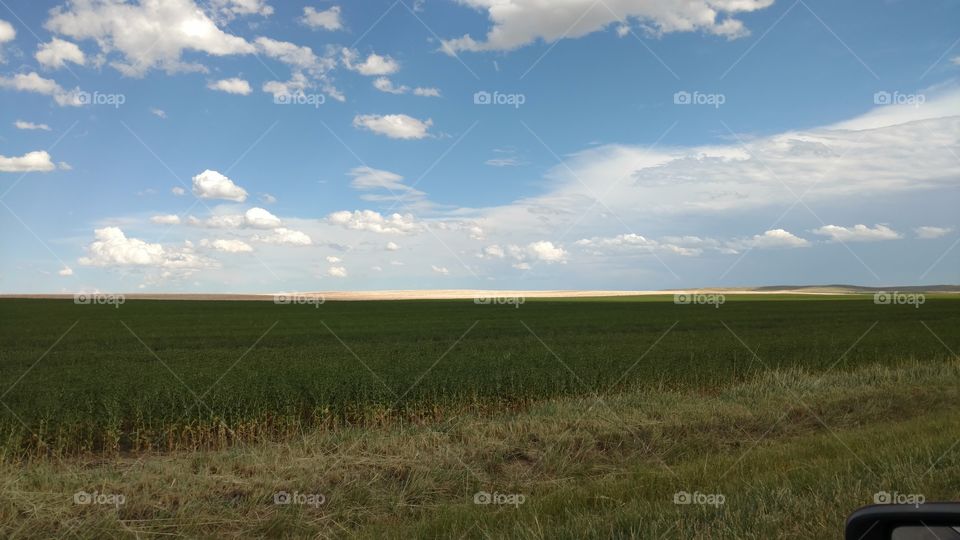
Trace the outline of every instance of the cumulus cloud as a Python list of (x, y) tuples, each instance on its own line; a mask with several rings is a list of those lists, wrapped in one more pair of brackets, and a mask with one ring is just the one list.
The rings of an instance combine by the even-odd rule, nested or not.
[(15, 120), (14, 125), (17, 129), (24, 130), (40, 130), (49, 131), (52, 129), (46, 124), (41, 123), (39, 124), (35, 123), (21, 120)]
[(432, 123), (431, 119), (423, 121), (404, 114), (391, 114), (389, 115), (357, 115), (353, 120), (353, 126), (357, 128), (363, 128), (378, 134), (397, 139), (421, 139), (429, 136), (428, 130)]
[(342, 266), (330, 266), (327, 271), (327, 275), (331, 277), (344, 278), (348, 276), (348, 272), (346, 268)]
[(361, 230), (385, 234), (406, 234), (419, 231), (420, 227), (411, 214), (404, 214), (394, 213), (386, 217), (375, 211), (369, 210), (357, 210), (353, 212), (347, 211), (341, 211), (330, 214), (326, 220), (331, 224), (341, 226), (348, 229)]
[(47, 151), (32, 151), (18, 157), (8, 157), (0, 155), (0, 172), (48, 172), (56, 169), (56, 165), (52, 162), (51, 157)]
[(589, 0), (571, 0), (560, 5), (538, 0), (512, 0), (505, 2), (486, 0), (460, 0), (463, 4), (487, 13), (492, 25), (484, 40), (478, 41), (468, 35), (443, 41), (441, 49), (451, 55), (459, 51), (512, 50), (540, 40), (549, 43), (566, 38), (578, 38), (614, 25), (621, 27), (624, 20), (632, 21), (640, 26), (649, 34), (658, 35), (675, 32), (700, 31), (732, 39), (744, 36), (749, 33), (741, 21), (732, 17), (737, 14), (755, 11), (770, 6), (774, 0), (693, 0), (682, 2), (671, 0), (607, 0), (603, 6)]
[(268, 229), (274, 229), (279, 227), (283, 224), (280, 219), (263, 208), (255, 207), (246, 211), (244, 215), (244, 223), (248, 226), (253, 228)]
[(338, 30), (342, 28), (342, 23), (340, 17), (341, 10), (340, 6), (333, 6), (323, 11), (319, 11), (310, 6), (303, 7), (303, 15), (300, 20), (304, 24), (311, 28), (316, 29), (322, 28), (328, 30)]
[(445, 267), (433, 265), (431, 265), (431, 268), (434, 273), (437, 273), (443, 275), (447, 275), (449, 274), (449, 270)]
[(62, 68), (66, 62), (82, 65), (86, 63), (85, 55), (77, 45), (71, 42), (57, 38), (53, 38), (49, 43), (41, 43), (35, 55), (36, 60), (44, 67), (54, 69)]
[(179, 186), (173, 186), (175, 187), (171, 188), (171, 193), (176, 196), (181, 196), (185, 195), (186, 192), (184, 188)]
[(568, 254), (561, 246), (555, 246), (551, 241), (538, 241), (529, 244), (527, 247), (527, 252), (531, 258), (549, 263), (561, 262), (565, 262)]
[(332, 256), (326, 256), (325, 259), (327, 262), (333, 264), (339, 263), (343, 260), (339, 257), (335, 256), (330, 255)]
[(414, 95), (425, 97), (440, 97), (440, 92), (437, 88), (429, 87), (416, 87), (413, 91)]
[(775, 248), (785, 248), (808, 247), (810, 242), (791, 233), (783, 229), (775, 229), (766, 231), (762, 234), (756, 235), (743, 243), (749, 247), (760, 249)]
[(282, 244), (304, 246), (312, 244), (312, 239), (304, 232), (281, 227), (277, 227), (268, 234), (264, 235), (254, 235), (252, 239), (255, 241), (270, 244)]
[(220, 252), (231, 253), (245, 253), (253, 251), (253, 247), (241, 240), (233, 239), (219, 239), (209, 240), (205, 239), (201, 241), (201, 246), (208, 247)]
[(167, 214), (165, 215), (156, 215), (151, 217), (150, 220), (152, 223), (173, 225), (178, 224), (182, 221), (179, 216), (175, 214)]
[(385, 249), (388, 251), (396, 251), (400, 249), (399, 245), (394, 242), (390, 241), (385, 245)]
[(246, 200), (248, 194), (246, 190), (236, 185), (231, 179), (216, 171), (208, 169), (192, 178), (193, 184), (192, 192), (198, 197), (205, 199), (221, 199), (242, 202)]
[(58, 271), (58, 275), (65, 277), (73, 276), (74, 272), (72, 268), (68, 266), (64, 266), (63, 268)]
[(382, 56), (372, 52), (363, 62), (358, 62), (359, 56), (359, 52), (345, 48), (342, 51), (342, 60), (344, 65), (351, 70), (367, 76), (377, 76), (388, 75), (397, 72), (400, 68), (399, 63), (389, 56)]
[(268, 16), (273, 14), (273, 8), (267, 4), (265, 0), (212, 0), (212, 5), (218, 13), (228, 19), (238, 16), (257, 15)]
[(249, 95), (252, 91), (250, 84), (244, 79), (234, 77), (210, 82), (207, 86), (209, 89), (216, 90), (232, 94)]
[(36, 93), (53, 97), (54, 101), (60, 106), (79, 106), (84, 105), (80, 89), (66, 90), (53, 80), (44, 78), (35, 72), (17, 74), (11, 77), (0, 77), (0, 88), (6, 88), (18, 91)]
[(156, 108), (151, 108), (150, 110), (151, 114), (158, 117), (162, 119), (166, 119), (167, 118), (167, 114), (164, 110)]
[(862, 224), (858, 224), (852, 227), (845, 227), (834, 225), (826, 225), (812, 231), (816, 234), (827, 236), (831, 241), (840, 242), (853, 242), (876, 241), (893, 240), (901, 238), (900, 234), (885, 225), (879, 224), (872, 228)]
[(106, 227), (94, 230), (95, 239), (87, 248), (87, 256), (79, 258), (79, 263), (85, 266), (108, 267), (149, 267), (190, 272), (199, 269), (215, 267), (215, 262), (196, 254), (189, 243), (179, 248), (171, 247), (156, 243), (149, 243), (139, 239), (127, 237), (119, 227)]
[(4, 61), (2, 48), (4, 44), (13, 41), (16, 36), (16, 30), (10, 23), (4, 20), (0, 20), (0, 64)]
[(923, 226), (914, 229), (914, 230), (918, 239), (933, 239), (945, 236), (953, 231), (953, 229), (949, 227)]
[[(50, 31), (79, 40), (94, 40), (104, 55), (116, 57), (108, 63), (125, 75), (139, 77), (151, 69), (158, 68), (170, 72), (203, 70), (202, 66), (184, 62), (181, 55), (188, 51), (202, 52), (214, 56), (220, 56), (255, 53), (255, 47), (243, 38), (225, 32), (192, 0), (150, 0), (137, 3), (118, 2), (107, 0), (78, 0), (53, 9), (44, 26)], [(231, 1), (218, 3), (228, 8), (236, 8), (238, 13), (252, 2)]]

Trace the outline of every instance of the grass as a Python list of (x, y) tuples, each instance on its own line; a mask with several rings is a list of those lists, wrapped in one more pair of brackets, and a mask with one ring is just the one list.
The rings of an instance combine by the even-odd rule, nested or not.
[(657, 387), (706, 388), (750, 378), (768, 369), (800, 367), (810, 371), (950, 358), (947, 346), (960, 351), (960, 303), (951, 299), (929, 299), (922, 307), (874, 305), (867, 297), (857, 301), (729, 301), (720, 308), (646, 301), (537, 301), (520, 306), (476, 305), (469, 301), (328, 303), (319, 307), (252, 302), (131, 301), (121, 307), (78, 305), (63, 301), (9, 300), (0, 303), (0, 380), (10, 381), (1, 400), (10, 408), (0, 410), (0, 458), (16, 459), (28, 456), (210, 449), (245, 441), (284, 440), (305, 430), (439, 421), (462, 413), (520, 409), (532, 403), (555, 397)]
[[(170, 534), (192, 537), (220, 536), (409, 538), (413, 537), (636, 538), (830, 538), (839, 536), (846, 513), (871, 501), (877, 491), (923, 494), (929, 500), (955, 498), (960, 486), (960, 454), (952, 447), (960, 434), (958, 409), (960, 363), (953, 361), (891, 368), (875, 366), (817, 376), (798, 369), (777, 370), (706, 393), (698, 390), (633, 390), (596, 398), (566, 397), (543, 401), (520, 413), (463, 416), (436, 424), (313, 432), (282, 443), (240, 444), (224, 450), (102, 458), (48, 459), (0, 466), (0, 535), (58, 537), (148, 536)], [(280, 491), (325, 495), (321, 506), (273, 505), (273, 495)], [(679, 491), (724, 495), (723, 506), (674, 505), (673, 496)], [(72, 504), (77, 491), (127, 495), (122, 506)], [(477, 491), (525, 495), (519, 507), (473, 504)]]
[[(520, 308), (455, 301), (327, 303), (318, 308), (257, 302), (130, 301), (119, 308), (37, 300), (0, 300), (0, 486), (0, 537), (209, 536), (634, 538), (667, 537), (794, 538), (837, 537), (846, 514), (881, 491), (923, 494), (927, 500), (956, 498), (960, 490), (960, 386), (960, 358), (960, 300), (929, 296), (922, 307), (874, 305), (868, 296), (837, 299), (730, 298), (720, 307), (675, 305), (664, 298), (525, 302)], [(676, 491), (722, 494), (726, 502), (718, 507), (673, 504)], [(324, 495), (322, 505), (275, 505), (273, 497), (279, 491)], [(522, 506), (473, 504), (478, 491), (524, 496)], [(123, 505), (73, 504), (77, 492), (124, 495)]]

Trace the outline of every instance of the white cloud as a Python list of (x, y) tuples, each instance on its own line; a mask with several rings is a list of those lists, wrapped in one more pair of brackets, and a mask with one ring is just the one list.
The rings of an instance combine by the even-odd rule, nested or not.
[(342, 57), (344, 65), (349, 69), (368, 76), (375, 76), (388, 75), (399, 71), (399, 63), (389, 56), (382, 56), (372, 52), (362, 63), (356, 63), (360, 53), (356, 51), (344, 48), (342, 51)]
[(385, 77), (378, 77), (373, 81), (373, 85), (376, 89), (386, 93), (399, 94), (403, 94), (409, 91), (409, 87), (401, 85), (402, 86), (395, 86), (389, 78)]
[(420, 227), (409, 213), (404, 215), (396, 213), (386, 217), (375, 211), (369, 210), (358, 210), (353, 212), (347, 211), (334, 212), (328, 216), (327, 221), (332, 224), (355, 230), (363, 230), (377, 233), (390, 234), (405, 234), (419, 231)]
[[(389, 78), (380, 76), (373, 81), (373, 86), (382, 92), (394, 94), (405, 94), (411, 92), (411, 88), (405, 85), (396, 86)], [(440, 97), (440, 90), (430, 87), (417, 87), (412, 90), (412, 94), (423, 97)]]
[(449, 274), (449, 270), (445, 267), (435, 266), (437, 265), (431, 265), (431, 268), (433, 272), (443, 275), (447, 275)]
[(538, 241), (529, 244), (526, 249), (527, 253), (531, 258), (549, 263), (560, 262), (565, 262), (568, 254), (561, 246), (555, 246), (551, 241)]
[(762, 234), (754, 236), (749, 240), (744, 243), (750, 247), (759, 249), (774, 248), (785, 248), (808, 247), (811, 243), (805, 239), (800, 238), (783, 229), (775, 229), (766, 231)]
[(327, 271), (327, 275), (333, 277), (340, 278), (344, 278), (348, 276), (348, 272), (346, 268), (342, 266), (330, 266)]
[(837, 242), (851, 242), (892, 240), (901, 238), (900, 234), (885, 225), (879, 224), (872, 228), (862, 224), (858, 224), (851, 228), (834, 225), (826, 225), (812, 231), (817, 234), (829, 237), (830, 240)]
[(248, 226), (253, 228), (268, 229), (273, 229), (283, 225), (280, 219), (263, 208), (255, 207), (246, 211), (244, 217), (244, 223)]
[(193, 177), (193, 193), (197, 196), (204, 199), (221, 199), (242, 202), (246, 200), (247, 196), (247, 191), (238, 186), (229, 178), (216, 171), (208, 169)]
[[(155, 67), (171, 72), (204, 70), (202, 66), (182, 61), (182, 54), (187, 51), (203, 52), (213, 56), (255, 53), (255, 47), (244, 39), (224, 32), (191, 0), (152, 0), (132, 3), (98, 0), (80, 0), (52, 9), (44, 27), (51, 31), (79, 40), (94, 40), (104, 55), (119, 53), (120, 58), (109, 63), (125, 75), (138, 77)], [(220, 2), (240, 9), (251, 2)]]
[(549, 43), (566, 38), (579, 38), (625, 20), (635, 20), (651, 34), (657, 35), (675, 32), (700, 31), (732, 39), (748, 35), (748, 30), (732, 15), (767, 8), (774, 0), (692, 0), (681, 2), (673, 0), (607, 0), (603, 6), (589, 0), (569, 0), (560, 6), (539, 0), (511, 0), (507, 2), (488, 0), (461, 0), (462, 3), (481, 11), (486, 11), (493, 26), (483, 41), (478, 41), (467, 35), (456, 39), (444, 40), (442, 49), (450, 55), (458, 51), (511, 50), (540, 40)]
[(150, 110), (151, 114), (152, 114), (162, 119), (166, 119), (167, 118), (167, 114), (164, 110), (156, 108), (151, 108)]
[(956, 56), (951, 59), (951, 62), (956, 65), (960, 65), (960, 56)]
[(212, 0), (212, 4), (217, 10), (222, 15), (229, 19), (236, 16), (257, 15), (268, 16), (273, 14), (273, 8), (267, 4), (264, 0)]
[(209, 82), (207, 86), (209, 89), (216, 90), (232, 94), (249, 95), (252, 91), (250, 84), (246, 80), (235, 77)]
[(268, 193), (263, 193), (260, 197), (261, 201), (265, 204), (273, 204), (277, 202), (277, 198), (274, 196)]
[(274, 228), (268, 235), (254, 235), (252, 239), (255, 241), (270, 244), (281, 244), (298, 245), (303, 246), (312, 244), (311, 238), (303, 232), (282, 227)]
[(58, 271), (58, 275), (66, 277), (72, 276), (74, 273), (73, 269), (68, 266), (64, 266), (63, 268)]
[(81, 95), (80, 89), (66, 90), (53, 80), (44, 78), (35, 72), (24, 74), (17, 74), (12, 77), (0, 77), (0, 88), (7, 88), (19, 91), (36, 93), (53, 97), (56, 103), (61, 106), (80, 106), (84, 104)]
[(181, 196), (185, 195), (186, 192), (184, 188), (179, 186), (174, 186), (171, 190), (172, 194), (176, 196)]
[(400, 249), (400, 246), (394, 242), (390, 241), (385, 245), (385, 249), (388, 251), (396, 251)]
[(299, 72), (293, 74), (290, 80), (285, 82), (277, 81), (267, 81), (262, 86), (262, 91), (272, 94), (275, 100), (284, 97), (297, 95), (301, 94), (311, 85), (304, 74)]
[(210, 228), (227, 229), (237, 229), (242, 227), (245, 223), (244, 215), (240, 214), (219, 214), (208, 217), (206, 220), (201, 220), (193, 216), (188, 217), (187, 223), (191, 225)]
[(167, 214), (165, 215), (156, 215), (151, 217), (150, 221), (157, 224), (166, 224), (171, 225), (178, 224), (182, 221), (179, 216), (175, 214)]
[(343, 260), (339, 257), (335, 256), (330, 255), (332, 256), (326, 256), (325, 259), (327, 262), (333, 264), (339, 263)]
[(140, 239), (130, 238), (118, 227), (106, 227), (95, 230), (95, 240), (87, 248), (87, 256), (80, 258), (79, 263), (85, 266), (112, 267), (152, 267), (173, 270), (190, 271), (217, 266), (215, 262), (195, 254), (189, 243), (180, 249), (164, 246), (158, 243), (148, 243)]
[(218, 251), (228, 253), (245, 253), (253, 251), (253, 247), (241, 240), (231, 239), (225, 239), (205, 240), (207, 239), (201, 241), (201, 245), (205, 247), (209, 247)]
[(351, 187), (361, 191), (387, 190), (390, 194), (365, 194), (360, 197), (364, 200), (375, 201), (394, 201), (405, 200), (410, 201), (421, 200), (426, 194), (403, 183), (403, 177), (393, 172), (376, 169), (366, 166), (352, 168), (347, 175), (352, 176)]
[(357, 128), (364, 128), (378, 134), (397, 139), (421, 139), (429, 136), (428, 130), (432, 123), (431, 119), (422, 121), (404, 114), (393, 114), (391, 115), (357, 115), (353, 120), (353, 126)]
[(50, 42), (41, 44), (35, 54), (36, 59), (42, 66), (53, 69), (62, 68), (66, 62), (70, 62), (80, 65), (84, 65), (86, 61), (85, 55), (77, 45), (71, 42), (57, 38), (53, 38)]
[(45, 151), (32, 151), (18, 157), (8, 157), (0, 155), (0, 172), (48, 172), (56, 169), (50, 155)]
[(338, 30), (342, 28), (342, 23), (340, 17), (341, 8), (337, 5), (323, 11), (318, 11), (314, 8), (310, 6), (306, 6), (303, 10), (302, 23), (314, 29), (322, 28), (328, 30)]
[(16, 36), (16, 31), (14, 27), (8, 22), (4, 20), (0, 20), (0, 44), (6, 43), (14, 40)]
[(952, 232), (953, 228), (948, 227), (922, 226), (915, 229), (914, 230), (918, 239), (935, 239), (946, 235)]
[(498, 245), (494, 244), (493, 245), (485, 246), (482, 251), (482, 256), (489, 258), (497, 258), (501, 259), (505, 257), (505, 253), (502, 247)]
[(14, 121), (14, 125), (17, 129), (24, 130), (40, 130), (49, 131), (52, 129), (46, 124), (41, 123), (39, 124), (35, 123), (21, 120)]
[(440, 92), (437, 88), (429, 87), (418, 87), (413, 90), (414, 95), (425, 97), (440, 97)]

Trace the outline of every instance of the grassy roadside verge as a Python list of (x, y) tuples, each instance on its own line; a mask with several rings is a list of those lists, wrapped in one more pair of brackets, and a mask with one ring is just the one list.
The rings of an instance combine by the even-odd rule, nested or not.
[[(648, 388), (604, 396), (547, 400), (519, 413), (480, 417), (468, 415), (415, 427), (307, 433), (284, 444), (244, 445), (221, 451), (103, 458), (75, 458), (0, 465), (0, 537), (217, 536), (502, 537), (560, 538), (607, 537), (837, 537), (845, 515), (856, 506), (871, 503), (876, 491), (922, 494), (928, 500), (957, 498), (960, 493), (960, 449), (950, 447), (960, 438), (959, 364), (955, 361), (892, 367), (878, 365), (824, 375), (795, 369), (770, 371), (745, 382), (704, 391)], [(674, 505), (674, 495), (680, 491), (725, 497), (722, 505)], [(274, 505), (274, 494), (283, 491), (302, 496), (323, 495), (323, 504)], [(74, 504), (76, 492), (125, 496), (124, 504)], [(523, 504), (474, 504), (476, 492), (523, 496)]]

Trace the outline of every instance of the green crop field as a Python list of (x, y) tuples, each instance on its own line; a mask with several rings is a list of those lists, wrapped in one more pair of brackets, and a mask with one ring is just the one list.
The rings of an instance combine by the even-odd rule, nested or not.
[[(0, 300), (0, 464), (7, 489), (0, 500), (0, 535), (12, 536), (21, 517), (51, 535), (163, 534), (163, 520), (176, 520), (188, 535), (206, 536), (223, 526), (239, 536), (438, 535), (558, 537), (645, 536), (667, 532), (731, 534), (764, 529), (804, 538), (803, 525), (829, 533), (847, 511), (880, 489), (923, 490), (928, 498), (960, 494), (958, 460), (949, 450), (958, 438), (960, 298), (929, 295), (921, 306), (877, 305), (866, 295), (838, 297), (728, 297), (722, 306), (673, 304), (672, 297), (527, 301), (521, 305), (479, 305), (469, 301), (330, 302), (319, 306), (227, 301), (129, 301), (118, 307), (49, 300)], [(129, 473), (152, 498), (103, 511), (72, 507), (49, 494), (127, 486)], [(725, 509), (696, 508), (684, 519), (668, 494), (710, 485), (726, 494)], [(271, 490), (301, 486), (326, 494), (323, 507), (285, 508), (268, 504)], [(526, 495), (523, 507), (504, 509), (472, 504), (472, 494), (484, 486)], [(790, 507), (774, 521), (762, 522), (744, 506)], [(170, 477), (206, 494), (191, 502)], [(804, 490), (817, 491), (815, 504), (801, 506)], [(564, 505), (573, 497), (586, 505), (576, 512)], [(748, 495), (748, 487), (765, 492), (759, 504)], [(48, 508), (43, 517), (24, 508)]]

